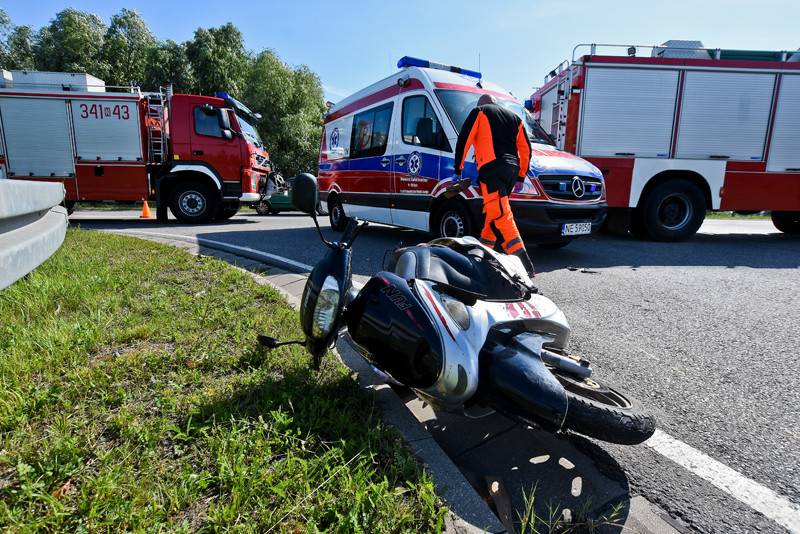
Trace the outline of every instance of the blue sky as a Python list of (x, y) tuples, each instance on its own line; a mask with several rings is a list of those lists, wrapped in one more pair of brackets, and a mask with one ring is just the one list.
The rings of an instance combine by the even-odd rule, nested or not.
[(396, 61), (405, 54), (482, 71), (484, 78), (502, 86), (524, 101), (549, 71), (564, 60), (571, 60), (574, 46), (585, 43), (637, 45), (657, 45), (671, 39), (700, 40), (706, 47), (771, 50), (800, 49), (800, 2), (796, 0), (765, 0), (759, 3), (748, 0), (661, 1), (575, 0), (567, 2), (555, 0), (464, 0), (449, 2), (433, 0), (313, 1), (302, 0), (164, 1), (120, 2), (116, 0), (5, 0), (0, 5), (17, 25), (30, 25), (36, 30), (49, 23), (60, 10), (71, 7), (99, 15), (106, 23), (125, 6), (140, 13), (157, 39), (181, 42), (191, 39), (196, 28), (212, 28), (232, 21), (244, 35), (246, 48), (255, 52), (272, 47), (283, 61), (293, 66), (306, 65), (321, 77), (327, 99), (334, 102), (396, 71)]

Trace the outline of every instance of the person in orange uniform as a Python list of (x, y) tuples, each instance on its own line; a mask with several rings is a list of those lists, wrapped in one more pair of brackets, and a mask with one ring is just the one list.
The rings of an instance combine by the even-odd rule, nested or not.
[(491, 248), (495, 246), (498, 233), (502, 239), (501, 243), (506, 254), (518, 256), (529, 275), (533, 276), (534, 269), (514, 220), (509, 201), (509, 196), (518, 181), (523, 181), (528, 170), (531, 154), (530, 144), (521, 119), (514, 113), (498, 104), (494, 96), (483, 93), (463, 124), (456, 143), (453, 185), (460, 182), (464, 159), (470, 147), (474, 147), (475, 158), (479, 172), (478, 177), (483, 198), (484, 225), (480, 238), (481, 243)]

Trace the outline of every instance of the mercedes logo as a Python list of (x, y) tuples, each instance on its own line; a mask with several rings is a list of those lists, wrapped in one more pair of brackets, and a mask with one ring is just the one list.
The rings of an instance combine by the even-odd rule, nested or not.
[(584, 195), (586, 190), (584, 182), (577, 176), (574, 176), (572, 181), (571, 188), (575, 198), (582, 198)]

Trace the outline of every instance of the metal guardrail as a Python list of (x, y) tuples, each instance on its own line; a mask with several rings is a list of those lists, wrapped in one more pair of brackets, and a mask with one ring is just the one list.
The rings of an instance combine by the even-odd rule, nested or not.
[(64, 198), (64, 186), (59, 183), (12, 180), (0, 178), (0, 292), (4, 289), (32, 271), (52, 255), (62, 245), (66, 232), (68, 217), (66, 210), (61, 204)]

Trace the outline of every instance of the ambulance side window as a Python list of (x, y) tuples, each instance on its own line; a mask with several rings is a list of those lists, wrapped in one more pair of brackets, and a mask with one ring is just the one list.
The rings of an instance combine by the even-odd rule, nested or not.
[(423, 94), (406, 98), (403, 103), (402, 118), (403, 140), (406, 144), (450, 151), (450, 147), (443, 133), (441, 124), (428, 98)]
[(195, 132), (200, 135), (219, 137), (223, 137), (222, 128), (221, 130), (217, 113), (213, 108), (195, 107), (194, 110), (194, 124)]
[(351, 138), (351, 159), (358, 158), (380, 156), (385, 153), (387, 144), (393, 106), (392, 102), (366, 111), (354, 116)]

